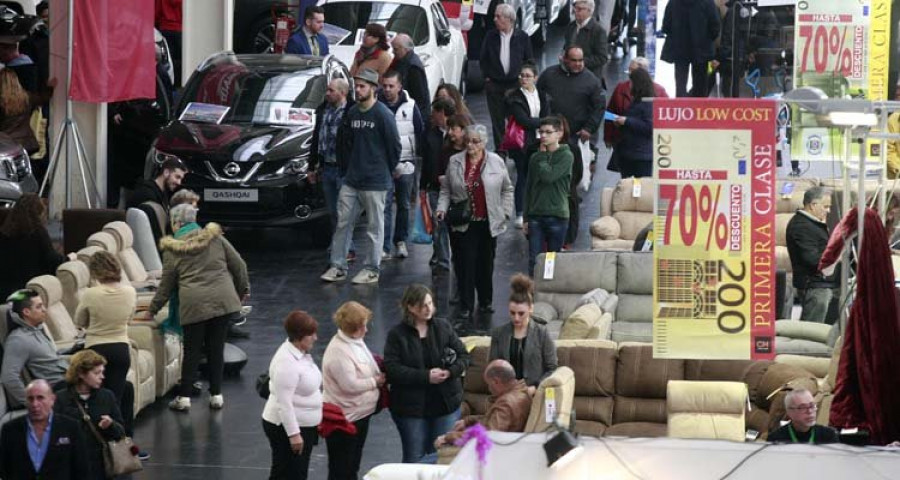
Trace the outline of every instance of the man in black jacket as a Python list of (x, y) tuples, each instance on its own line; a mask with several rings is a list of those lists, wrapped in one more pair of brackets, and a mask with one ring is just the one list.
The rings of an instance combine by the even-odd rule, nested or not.
[(560, 58), (560, 64), (546, 69), (539, 77), (537, 87), (543, 95), (546, 95), (551, 113), (563, 115), (569, 123), (572, 135), (568, 142), (576, 145), (578, 140), (588, 141), (595, 137), (602, 122), (606, 103), (603, 89), (599, 79), (591, 71), (585, 71), (584, 54), (582, 48), (576, 45), (566, 47)]
[(394, 37), (391, 43), (394, 55), (394, 59), (391, 68), (399, 73), (401, 83), (408, 94), (412, 97), (424, 118), (428, 118), (430, 114), (430, 106), (431, 102), (430, 93), (427, 77), (422, 61), (414, 51), (414, 41), (406, 34), (400, 33)]
[[(153, 180), (145, 180), (137, 185), (127, 204), (127, 208), (138, 208), (145, 212), (150, 220), (151, 228), (153, 230), (154, 238), (156, 244), (170, 229), (168, 216), (169, 212), (169, 200), (171, 196), (180, 186), (188, 170), (184, 163), (178, 158), (170, 157), (163, 162), (157, 175)], [(145, 203), (157, 204), (165, 214), (165, 218), (158, 218), (155, 209)]]
[[(721, 19), (719, 11), (712, 0), (671, 0), (666, 7), (663, 22), (662, 31), (666, 36), (661, 55), (662, 60), (675, 65), (676, 97), (707, 97), (707, 62), (714, 59), (714, 42), (719, 37)], [(692, 79), (692, 89), (688, 93), (687, 84), (689, 71)]]
[(496, 29), (488, 31), (484, 38), (479, 63), (485, 83), (485, 92), (493, 131), (494, 149), (498, 147), (505, 129), (505, 111), (504, 104), (506, 91), (517, 86), (517, 79), (522, 65), (532, 60), (533, 55), (530, 40), (526, 33), (514, 27), (516, 22), (516, 11), (508, 4), (501, 4), (496, 7), (494, 15)]
[[(447, 120), (456, 114), (454, 102), (447, 98), (437, 98), (432, 105), (432, 111), (430, 124), (425, 136), (420, 185), (421, 190), (427, 192), (433, 215), (436, 211), (440, 189), (440, 178), (445, 174), (441, 169), (441, 159), (448, 129)], [(445, 223), (434, 218), (433, 249), (430, 265), (448, 271), (450, 270), (450, 257), (449, 234)]]
[(564, 37), (566, 45), (579, 45), (583, 51), (585, 68), (593, 73), (602, 83), (603, 75), (603, 70), (609, 58), (607, 33), (593, 17), (594, 5), (593, 0), (574, 0), (574, 13), (575, 19), (567, 26)]
[(79, 480), (92, 478), (85, 439), (78, 421), (52, 413), (55, 397), (49, 384), (44, 380), (35, 380), (29, 384), (26, 390), (28, 414), (9, 422), (3, 426), (0, 438), (0, 478), (8, 480), (28, 480), (44, 478), (58, 480)]
[(793, 285), (797, 291), (802, 307), (801, 320), (833, 324), (837, 316), (837, 302), (839, 295), (835, 291), (838, 287), (839, 272), (819, 272), (818, 264), (825, 249), (830, 235), (825, 221), (832, 204), (831, 194), (822, 187), (812, 187), (804, 193), (803, 208), (798, 210), (786, 227), (786, 241), (793, 272)]
[(806, 389), (799, 388), (789, 391), (784, 397), (785, 408), (790, 422), (768, 434), (767, 441), (774, 443), (817, 444), (825, 444), (840, 443), (840, 438), (837, 431), (830, 427), (816, 424), (817, 406), (812, 394)]

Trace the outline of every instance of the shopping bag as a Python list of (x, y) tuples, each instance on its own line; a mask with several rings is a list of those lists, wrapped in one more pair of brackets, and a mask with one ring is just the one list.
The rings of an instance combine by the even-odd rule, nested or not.
[(432, 240), (433, 222), (432, 223), (431, 210), (428, 201), (426, 192), (422, 191), (419, 198), (419, 208), (416, 209), (414, 225), (409, 239), (414, 243), (419, 244), (431, 244)]
[(583, 172), (580, 184), (579, 182), (578, 188), (581, 193), (585, 193), (589, 191), (591, 182), (591, 178), (590, 165), (594, 157), (594, 153), (590, 147), (590, 141), (579, 140), (579, 147), (581, 154), (581, 159), (583, 166)]
[(504, 151), (517, 150), (521, 150), (525, 148), (525, 130), (515, 119), (511, 114), (506, 121), (506, 128), (499, 150)]

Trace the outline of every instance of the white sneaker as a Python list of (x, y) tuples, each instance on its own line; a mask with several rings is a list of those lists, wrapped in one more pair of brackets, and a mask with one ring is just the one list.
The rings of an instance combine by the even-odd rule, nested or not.
[(523, 216), (517, 216), (515, 222), (515, 227), (518, 229), (522, 229), (524, 223)]
[(336, 267), (330, 267), (324, 274), (320, 276), (320, 279), (327, 282), (337, 282), (346, 280), (347, 275), (346, 271), (344, 271)]
[(222, 394), (212, 395), (209, 402), (211, 409), (222, 409), (224, 405), (224, 398)]
[(352, 280), (352, 284), (374, 284), (378, 283), (379, 279), (379, 273), (375, 271), (367, 269), (362, 269)]
[(406, 243), (401, 241), (397, 243), (396, 248), (396, 257), (399, 258), (406, 258), (409, 256), (408, 251), (406, 244)]
[(168, 405), (170, 409), (183, 412), (189, 410), (191, 406), (191, 398), (187, 397), (176, 396)]

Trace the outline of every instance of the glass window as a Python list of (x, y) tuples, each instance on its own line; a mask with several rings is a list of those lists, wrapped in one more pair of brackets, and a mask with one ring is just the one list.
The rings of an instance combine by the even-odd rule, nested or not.
[[(370, 23), (382, 24), (390, 32), (409, 34), (416, 45), (423, 45), (429, 41), (429, 29), (426, 11), (421, 7), (414, 5), (405, 5), (387, 2), (364, 2), (351, 2), (329, 3), (324, 5), (325, 17), (329, 22), (343, 29), (355, 32)], [(353, 45), (356, 39), (356, 35), (349, 35), (340, 44), (345, 45)]]

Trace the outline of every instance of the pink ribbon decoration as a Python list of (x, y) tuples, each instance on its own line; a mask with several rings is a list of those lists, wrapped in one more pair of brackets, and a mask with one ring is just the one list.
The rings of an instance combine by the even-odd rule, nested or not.
[(462, 436), (453, 443), (457, 446), (461, 447), (468, 443), (469, 440), (474, 439), (476, 440), (476, 450), (480, 464), (483, 466), (486, 464), (486, 458), (488, 453), (493, 445), (484, 426), (479, 423), (477, 423), (467, 429), (466, 429)]

